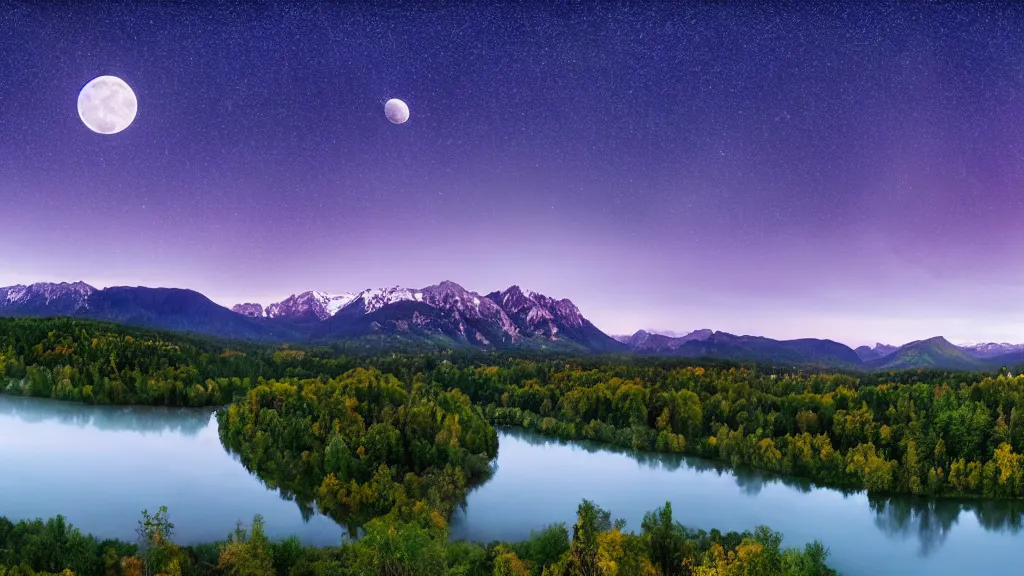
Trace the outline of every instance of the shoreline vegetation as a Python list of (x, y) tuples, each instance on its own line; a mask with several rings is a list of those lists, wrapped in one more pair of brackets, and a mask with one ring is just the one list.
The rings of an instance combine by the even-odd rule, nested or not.
[[(1022, 498), (1024, 489), (1024, 376), (916, 371), (860, 375), (820, 372), (786, 372), (727, 363), (698, 363), (677, 359), (630, 359), (599, 357), (461, 356), (455, 353), (340, 356), (332, 348), (294, 348), (234, 343), (103, 323), (62, 319), (0, 319), (0, 392), (100, 404), (140, 404), (170, 406), (240, 406), (268, 390), (339, 385), (361, 374), (407, 401), (431, 403), (458, 390), (462, 418), (485, 419), (490, 426), (519, 426), (558, 438), (598, 441), (630, 449), (681, 453), (808, 479), (823, 486), (866, 490), (873, 495), (898, 494), (961, 498)], [(278, 414), (287, 426), (312, 426), (312, 422)], [(229, 447), (242, 453), (242, 443), (256, 441), (237, 436)], [(359, 445), (344, 445), (360, 461)], [(327, 446), (313, 446), (311, 453), (323, 452)], [(329, 440), (323, 430), (312, 435)]]
[[(349, 356), (329, 347), (289, 347), (230, 342), (72, 319), (0, 319), (0, 393), (100, 404), (143, 404), (157, 406), (216, 406), (221, 442), (248, 470), (306, 511), (316, 509), (363, 537), (351, 546), (369, 546), (378, 531), (384, 556), (401, 552), (390, 538), (406, 527), (418, 550), (429, 546), (431, 530), (445, 530), (451, 515), (472, 488), (488, 479), (499, 446), (495, 426), (518, 426), (553, 438), (593, 441), (630, 450), (684, 454), (801, 478), (826, 486), (867, 490), (869, 495), (906, 494), (934, 497), (1014, 499), (1024, 496), (1024, 378), (986, 374), (922, 371), (857, 375), (808, 369), (787, 371), (728, 362), (698, 362), (678, 359), (587, 356), (380, 352)], [(684, 572), (675, 563), (659, 572), (600, 572), (620, 574), (801, 574), (805, 572), (745, 572), (722, 568), (772, 546), (767, 532), (746, 543), (736, 541), (709, 565), (704, 557), (713, 548), (701, 545)], [(509, 556), (507, 574), (596, 574), (577, 551), (572, 569), (516, 571), (523, 558)], [(381, 567), (385, 574), (434, 573)], [(596, 537), (592, 533), (585, 550), (597, 555)]]
[(173, 542), (174, 525), (163, 507), (153, 514), (143, 510), (135, 543), (110, 539), (101, 541), (74, 528), (64, 517), (14, 522), (0, 516), (0, 576), (142, 576), (146, 574), (173, 576), (361, 576), (378, 574), (389, 576), (714, 576), (755, 574), (759, 576), (836, 576), (825, 563), (829, 551), (817, 541), (806, 544), (803, 549), (781, 548), (782, 535), (763, 526), (744, 533), (692, 530), (675, 521), (670, 503), (645, 515), (638, 532), (627, 531), (623, 520), (612, 520), (611, 512), (583, 499), (574, 526), (557, 523), (533, 532), (526, 541), (480, 543), (449, 539), (448, 525), (425, 505), (396, 509), (367, 523), (360, 539), (329, 547), (304, 546), (296, 536), (272, 542), (263, 531), (263, 519), (257, 515), (247, 529), (239, 522), (235, 531), (221, 541), (185, 546)]

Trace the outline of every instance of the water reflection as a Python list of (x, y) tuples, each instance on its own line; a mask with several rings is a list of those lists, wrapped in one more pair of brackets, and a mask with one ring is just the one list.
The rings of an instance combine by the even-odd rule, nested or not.
[(875, 524), (890, 537), (900, 537), (904, 539), (915, 534), (919, 543), (918, 554), (927, 556), (943, 545), (952, 529), (958, 522), (961, 512), (973, 513), (979, 523), (986, 531), (1017, 535), (1021, 531), (1024, 514), (1024, 503), (1016, 501), (970, 501), (940, 500), (921, 498), (885, 498), (869, 497), (870, 506), (876, 515)]
[[(589, 453), (607, 452), (625, 455), (643, 466), (651, 469), (668, 471), (689, 470), (702, 473), (712, 473), (718, 476), (731, 477), (744, 494), (756, 497), (768, 484), (779, 483), (804, 493), (809, 493), (816, 487), (814, 483), (805, 479), (778, 475), (745, 466), (733, 467), (723, 462), (670, 453), (640, 452), (604, 443), (584, 440), (566, 440), (547, 437), (534, 432), (519, 428), (502, 428), (501, 433), (534, 446), (554, 445), (579, 447)], [(858, 493), (857, 491), (834, 489), (847, 495)]]
[(234, 529), (236, 521), (250, 522), (256, 513), (263, 515), (270, 538), (281, 538), (294, 534), (311, 544), (337, 544), (341, 534), (337, 525), (325, 517), (310, 513), (301, 518), (293, 505), (266, 489), (222, 449), (213, 410), (99, 406), (0, 395), (0, 515), (14, 520), (52, 517), (61, 513), (78, 528), (101, 538), (133, 539), (141, 510), (167, 506), (180, 543), (207, 542), (222, 539)]
[(875, 525), (890, 537), (900, 537), (905, 539), (912, 534), (916, 534), (919, 544), (918, 553), (923, 556), (929, 555), (944, 544), (951, 530), (956, 524), (961, 510), (959, 503), (921, 499), (892, 498), (884, 499), (869, 497), (870, 507), (876, 514)]
[[(266, 489), (277, 493), (282, 500), (293, 502), (297, 505), (303, 521), (307, 522), (318, 514), (316, 499), (312, 496), (314, 488), (298, 489), (289, 484), (284, 484), (272, 478), (261, 475), (243, 461), (238, 453), (222, 443), (223, 448), (231, 457), (237, 463)], [(344, 526), (342, 530), (349, 531)]]
[(95, 428), (102, 431), (129, 431), (144, 434), (157, 434), (172, 433), (190, 437), (195, 436), (209, 424), (212, 409), (188, 409), (142, 406), (95, 406), (78, 403), (26, 397), (0, 396), (0, 416), (10, 416), (29, 424), (38, 424), (50, 421), (81, 428)]
[[(258, 480), (266, 489), (277, 492), (282, 500), (294, 502), (297, 506), (301, 516), (307, 522), (313, 517), (320, 514), (315, 495), (318, 484), (305, 485), (293, 478), (284, 477), (277, 479), (259, 473), (241, 459), (238, 453), (224, 445), (225, 451), (254, 478)], [(464, 514), (467, 508), (469, 496), (484, 486), (494, 475), (497, 470), (497, 462), (492, 462), (482, 476), (469, 482), (466, 492), (455, 504), (454, 514)], [(332, 519), (337, 522), (342, 530), (342, 537), (347, 538), (352, 534), (356, 539), (364, 532), (357, 520), (336, 517)]]
[[(572, 525), (580, 499), (591, 498), (637, 529), (644, 513), (671, 500), (681, 522), (702, 529), (747, 530), (764, 523), (784, 533), (787, 547), (818, 539), (831, 549), (835, 567), (845, 574), (966, 574), (1011, 573), (1024, 563), (1024, 549), (1019, 543), (1024, 516), (1024, 502), (931, 500), (920, 498), (868, 498), (866, 494), (821, 488), (805, 480), (779, 476), (745, 468), (734, 470), (722, 463), (670, 454), (638, 453), (597, 443), (560, 441), (520, 429), (501, 430), (497, 472), (489, 482), (473, 490), (452, 522), (452, 537), (485, 541), (526, 539), (530, 531), (558, 521)], [(248, 522), (257, 511), (266, 517), (268, 533), (275, 538), (295, 533), (309, 544), (337, 544), (343, 529), (314, 510), (315, 503), (271, 481), (259, 481), (222, 448), (211, 410), (98, 407), (36, 399), (0, 396), (0, 471), (17, 470), (16, 474), (0, 474), (0, 514), (16, 519), (65, 515), (78, 527), (103, 537), (133, 538), (140, 509), (168, 505), (183, 543), (222, 539), (239, 519)], [(67, 470), (75, 470), (75, 488), (68, 489)]]
[[(867, 496), (876, 527), (888, 537), (906, 540), (912, 538), (917, 541), (919, 555), (928, 556), (942, 547), (954, 526), (960, 521), (961, 513), (972, 514), (984, 531), (1015, 535), (1020, 533), (1024, 524), (1024, 502), (999, 500), (960, 500), (897, 496), (882, 497)], [(767, 486), (780, 485), (807, 494), (817, 490), (827, 490), (847, 497), (865, 495), (865, 491), (855, 491), (821, 487), (805, 479), (783, 476), (745, 467), (733, 468), (721, 462), (686, 456), (648, 452), (639, 452), (593, 441), (571, 441), (548, 437), (520, 428), (502, 428), (502, 434), (533, 446), (574, 446), (589, 453), (607, 452), (625, 455), (647, 469), (670, 471), (686, 470), (731, 479), (745, 496), (758, 496)]]

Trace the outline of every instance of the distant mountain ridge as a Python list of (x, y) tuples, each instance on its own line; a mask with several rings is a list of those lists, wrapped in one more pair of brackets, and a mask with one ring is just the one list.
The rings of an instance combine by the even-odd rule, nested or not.
[(454, 282), (446, 281), (420, 289), (396, 287), (367, 289), (358, 292), (334, 294), (313, 290), (294, 294), (276, 303), (239, 303), (229, 310), (195, 291), (174, 288), (112, 287), (100, 290), (82, 282), (21, 285), (0, 288), (0, 316), (71, 316), (230, 338), (284, 342), (321, 342), (368, 338), (395, 338), (404, 343), (421, 342), (431, 346), (465, 346), (484, 349), (525, 349), (710, 358), (855, 369), (886, 370), (921, 368), (980, 370), (1024, 363), (1024, 344), (990, 343), (955, 346), (940, 336), (897, 346), (880, 344), (853, 349), (835, 341), (813, 338), (782, 340), (703, 329), (675, 335), (642, 330), (631, 335), (610, 337), (590, 322), (570, 299), (557, 299), (515, 286), (485, 294), (470, 291)]
[(855, 351), (863, 361), (871, 361), (889, 355), (896, 351), (899, 347), (880, 343), (876, 343), (874, 347), (862, 346), (855, 349)]
[(965, 351), (972, 356), (976, 358), (990, 358), (1012, 354), (1024, 354), (1024, 344), (996, 343), (980, 343), (960, 346)]
[(849, 347), (835, 341), (818, 339), (802, 339), (782, 341), (758, 336), (739, 336), (725, 332), (702, 329), (677, 337), (671, 337), (640, 330), (626, 340), (626, 344), (636, 353), (654, 355), (665, 355), (696, 358), (707, 357), (736, 360), (748, 360), (782, 364), (813, 364), (817, 365), (855, 368), (862, 364), (860, 357)]
[(286, 339), (294, 334), (286, 330), (275, 330), (252, 319), (235, 313), (215, 303), (200, 293), (186, 289), (134, 287), (118, 286), (92, 292), (84, 306), (71, 315), (138, 326), (153, 327), (186, 332), (191, 332), (220, 337), (259, 340)]
[(83, 283), (37, 284), (0, 288), (0, 316), (72, 316), (231, 338), (271, 341), (318, 341), (383, 336), (430, 340), (438, 344), (470, 346), (480, 348), (531, 348), (586, 352), (625, 352), (628, 348), (594, 327), (571, 301), (523, 291), (517, 286), (485, 296), (448, 281), (420, 289), (397, 287), (369, 289), (354, 293), (332, 294), (309, 290), (270, 304), (242, 303), (228, 310), (195, 291), (173, 288), (113, 287), (100, 290)]
[[(912, 368), (935, 368), (961, 370), (979, 370), (987, 368), (989, 364), (982, 359), (973, 357), (963, 349), (952, 344), (942, 337), (934, 337), (929, 339), (908, 343), (890, 353), (867, 362), (868, 366), (875, 369), (888, 370), (896, 370)], [(996, 355), (995, 359), (1002, 358)]]
[(894, 370), (912, 368), (926, 368), (960, 370), (983, 370), (1024, 363), (1024, 346), (1004, 344), (982, 344), (956, 347), (941, 336), (897, 346), (878, 343), (873, 347), (862, 346), (854, 350), (843, 344), (829, 340), (816, 339), (777, 340), (755, 336), (740, 336), (702, 328), (681, 336), (669, 336), (641, 330), (629, 336), (616, 336), (617, 340), (627, 345), (635, 353), (640, 354), (714, 358), (755, 361), (778, 364), (796, 364), (872, 370)]
[(624, 337), (622, 341), (635, 351), (652, 351), (657, 352), (674, 351), (687, 342), (698, 341), (708, 341), (716, 333), (709, 329), (701, 329), (679, 336), (667, 335), (640, 330), (630, 336)]

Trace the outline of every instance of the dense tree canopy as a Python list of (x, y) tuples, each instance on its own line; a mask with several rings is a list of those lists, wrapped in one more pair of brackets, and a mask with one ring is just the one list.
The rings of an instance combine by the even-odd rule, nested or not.
[(495, 425), (521, 426), (559, 437), (597, 440), (635, 449), (681, 452), (813, 479), (825, 484), (865, 489), (877, 493), (907, 493), (937, 496), (976, 496), (1012, 498), (1024, 497), (1024, 377), (1005, 375), (920, 375), (919, 381), (870, 383), (842, 374), (780, 374), (741, 368), (678, 367), (670, 369), (609, 366), (585, 370), (569, 365), (529, 378), (509, 378), (507, 369), (483, 366), (443, 369), (424, 376), (426, 380), (468, 391), (475, 401), (486, 404), (485, 412)]
[(290, 380), (266, 382), (252, 389), (245, 398), (218, 413), (223, 445), (240, 454), (242, 462), (262, 478), (307, 502), (314, 499), (322, 512), (351, 526), (388, 513), (394, 506), (424, 500), (446, 517), (463, 500), (468, 487), (488, 474), (490, 461), (497, 455), (497, 434), (465, 394), (455, 389), (426, 396), (422, 385), (405, 385), (394, 377), (375, 370), (356, 369), (330, 380)]

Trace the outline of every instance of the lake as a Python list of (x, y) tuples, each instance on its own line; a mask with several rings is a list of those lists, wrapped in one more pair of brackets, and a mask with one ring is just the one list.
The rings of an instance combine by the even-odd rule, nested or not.
[[(580, 499), (588, 498), (627, 521), (627, 529), (638, 530), (643, 514), (671, 500), (676, 519), (691, 527), (742, 531), (763, 523), (785, 534), (784, 545), (797, 547), (817, 537), (831, 550), (830, 564), (848, 576), (874, 574), (960, 574), (1012, 573), (1024, 564), (1024, 540), (1021, 533), (1024, 505), (1018, 502), (955, 502), (908, 498), (870, 499), (863, 493), (848, 493), (747, 470), (732, 470), (704, 460), (657, 454), (635, 454), (585, 442), (563, 443), (520, 430), (501, 430), (497, 470), (492, 479), (469, 495), (466, 508), (452, 519), (452, 537), (480, 540), (519, 539), (552, 522), (572, 524)], [(16, 520), (64, 514), (76, 527), (101, 537), (133, 538), (141, 510), (167, 505), (177, 541), (187, 543), (223, 539), (240, 519), (248, 525), (255, 513), (263, 514), (271, 538), (296, 534), (307, 542), (322, 545), (339, 543), (343, 530), (320, 514), (303, 516), (298, 507), (267, 488), (221, 447), (212, 410), (98, 407), (36, 399), (0, 396), (0, 514)]]

